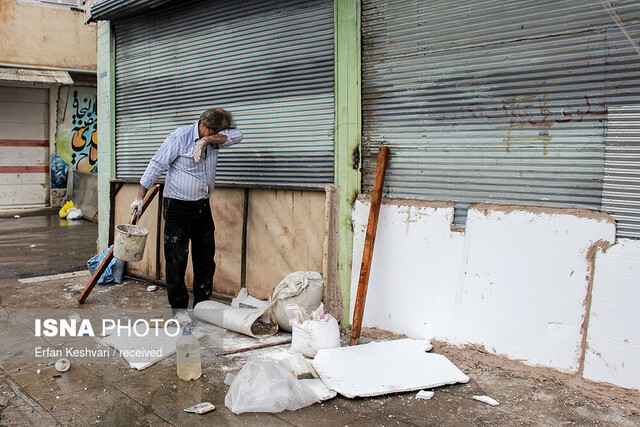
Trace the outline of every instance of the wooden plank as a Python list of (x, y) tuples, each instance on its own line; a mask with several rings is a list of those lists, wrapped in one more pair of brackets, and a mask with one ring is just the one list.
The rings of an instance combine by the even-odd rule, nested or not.
[(247, 240), (246, 285), (250, 295), (260, 299), (266, 299), (287, 274), (297, 271), (315, 271), (322, 272), (323, 258), (323, 247), (325, 231), (325, 194), (320, 192), (300, 191), (251, 190), (249, 199)]
[(233, 296), (237, 295), (241, 287), (242, 249), (243, 215), (245, 200), (245, 189), (218, 188), (217, 186), (211, 197), (211, 209), (216, 228), (215, 235), (216, 251), (215, 255), (216, 269), (213, 286), (215, 292)]
[[(101, 264), (92, 276), (82, 292), (79, 296), (78, 299), (79, 304), (83, 304), (94, 287), (106, 269), (113, 257), (114, 248), (112, 246), (111, 248), (103, 260)], [(159, 186), (155, 184), (147, 193), (143, 202), (142, 212), (141, 216), (145, 211), (158, 192)], [(138, 221), (134, 216), (130, 223), (134, 224)]]
[(386, 169), (388, 157), (388, 147), (380, 147), (376, 169), (376, 172), (365, 240), (357, 293), (356, 297), (350, 343), (352, 345), (357, 344), (357, 340), (360, 335), (370, 271), (380, 209)]

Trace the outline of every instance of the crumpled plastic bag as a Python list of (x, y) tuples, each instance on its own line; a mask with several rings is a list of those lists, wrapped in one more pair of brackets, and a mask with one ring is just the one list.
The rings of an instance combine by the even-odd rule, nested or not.
[(279, 362), (263, 360), (255, 356), (251, 356), (233, 380), (225, 398), (225, 406), (235, 414), (247, 412), (263, 412), (276, 413), (285, 410), (296, 410), (310, 405), (319, 401), (318, 396), (308, 387), (289, 372)]
[(283, 330), (292, 331), (285, 309), (287, 304), (296, 304), (304, 308), (308, 312), (316, 309), (322, 301), (323, 293), (323, 280), (322, 276), (319, 272), (311, 271), (298, 271), (289, 274), (277, 285), (269, 299), (273, 321), (278, 323), (279, 327)]
[(292, 340), (290, 352), (301, 353), (308, 357), (315, 357), (319, 349), (335, 348), (340, 347), (340, 329), (337, 320), (329, 314), (325, 314), (322, 302), (319, 307), (309, 314), (304, 308), (294, 304), (287, 304), (286, 308), (286, 312), (291, 324), (292, 330)]
[(67, 219), (72, 220), (74, 220), (79, 219), (83, 217), (83, 213), (81, 209), (77, 208), (71, 208), (67, 210)]
[[(98, 281), (97, 284), (117, 283), (121, 283), (125, 266), (125, 261), (113, 257), (113, 258)], [(101, 252), (87, 261), (87, 265), (92, 276), (99, 267), (111, 248), (110, 246), (109, 248)]]

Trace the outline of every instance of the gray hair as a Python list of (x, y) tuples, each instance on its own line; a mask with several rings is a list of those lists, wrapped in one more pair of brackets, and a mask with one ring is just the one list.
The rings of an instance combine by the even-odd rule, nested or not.
[(201, 124), (207, 128), (212, 129), (216, 129), (220, 127), (224, 130), (224, 129), (228, 129), (234, 126), (232, 114), (220, 108), (216, 108), (212, 109), (208, 109), (201, 114), (200, 119)]

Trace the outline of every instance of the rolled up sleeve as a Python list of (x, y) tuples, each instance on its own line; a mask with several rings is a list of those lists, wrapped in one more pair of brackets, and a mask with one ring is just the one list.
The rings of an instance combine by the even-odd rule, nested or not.
[(238, 143), (242, 141), (243, 137), (243, 133), (237, 128), (233, 128), (231, 129), (227, 129), (219, 132), (219, 134), (227, 136), (227, 141), (224, 143), (217, 146), (220, 148), (224, 148), (229, 147)]

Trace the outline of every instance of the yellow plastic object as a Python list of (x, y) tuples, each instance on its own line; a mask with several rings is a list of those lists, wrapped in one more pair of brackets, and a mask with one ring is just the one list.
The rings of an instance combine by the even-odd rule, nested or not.
[(68, 214), (67, 211), (72, 208), (76, 208), (76, 207), (73, 202), (74, 201), (67, 201), (58, 212), (60, 218), (66, 218)]

